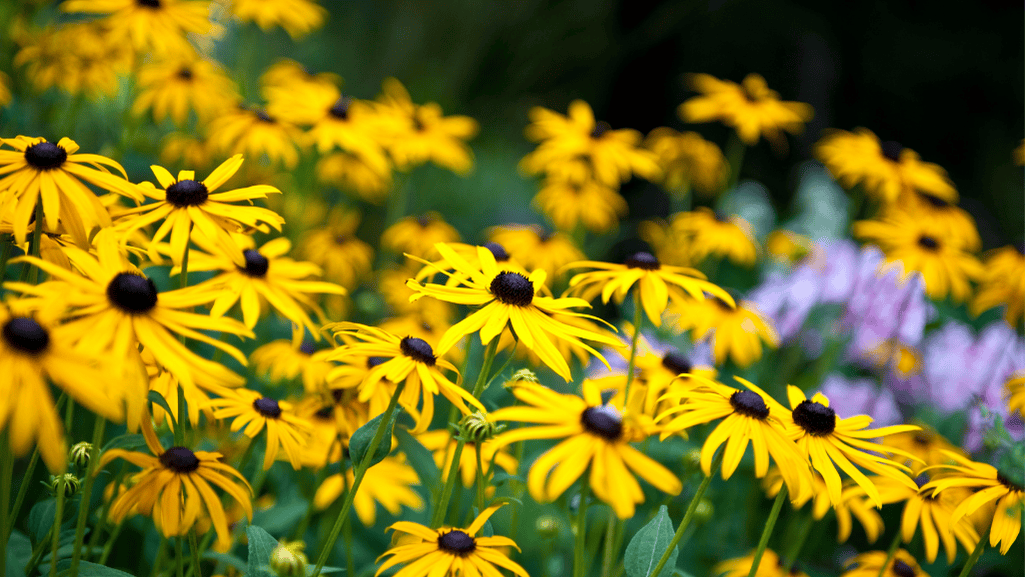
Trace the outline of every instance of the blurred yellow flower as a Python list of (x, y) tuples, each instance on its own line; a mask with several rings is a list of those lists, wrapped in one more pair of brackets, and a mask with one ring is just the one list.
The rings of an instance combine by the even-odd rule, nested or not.
[(443, 216), (439, 212), (432, 211), (416, 216), (408, 216), (398, 221), (383, 232), (380, 241), (382, 249), (388, 250), (399, 253), (405, 253), (422, 258), (437, 254), (433, 246), (438, 242), (451, 243), (461, 240), (458, 231), (444, 220)]
[(335, 208), (329, 214), (326, 226), (304, 232), (298, 242), (298, 252), (302, 258), (321, 267), (327, 280), (337, 283), (350, 290), (354, 288), (359, 281), (370, 273), (374, 254), (373, 248), (355, 236), (360, 223), (360, 215), (354, 211), (347, 211)]
[(512, 259), (530, 271), (539, 269), (545, 271), (553, 283), (565, 274), (563, 267), (571, 262), (587, 258), (574, 241), (571, 236), (563, 232), (550, 232), (537, 225), (505, 225), (491, 228), (487, 233), (488, 238), (502, 247)]
[(141, 66), (136, 78), (139, 93), (132, 107), (133, 114), (140, 115), (151, 108), (154, 121), (159, 122), (170, 116), (176, 125), (181, 126), (188, 120), (190, 110), (194, 111), (199, 122), (203, 123), (236, 105), (239, 99), (235, 84), (216, 62), (189, 54), (150, 62)]
[[(388, 456), (368, 470), (353, 500), (353, 507), (361, 523), (367, 527), (373, 527), (377, 519), (377, 505), (380, 504), (393, 517), (401, 515), (403, 506), (418, 511), (423, 509), (424, 501), (418, 492), (411, 487), (421, 484), (417, 472), (400, 456)], [(318, 486), (312, 504), (320, 511), (332, 505), (354, 481), (354, 475), (351, 467), (346, 469), (344, 480), (342, 474), (335, 474), (328, 477)]]
[(152, 52), (158, 55), (183, 55), (193, 51), (186, 35), (190, 33), (202, 35), (219, 35), (222, 29), (210, 20), (211, 2), (199, 0), (68, 0), (60, 5), (62, 11), (74, 13), (105, 14), (103, 22), (110, 27), (110, 34), (114, 38), (129, 42), (134, 50), (141, 53)]
[(706, 207), (697, 207), (694, 211), (678, 213), (673, 217), (671, 226), (687, 239), (686, 245), (689, 249), (692, 262), (699, 263), (710, 255), (727, 258), (733, 263), (750, 267), (756, 262), (759, 249), (751, 225), (738, 215), (726, 215), (713, 211)]
[(280, 164), (290, 170), (298, 164), (299, 156), (298, 146), (302, 139), (302, 132), (293, 124), (284, 122), (269, 115), (264, 110), (240, 106), (232, 110), (224, 112), (210, 123), (207, 130), (208, 141), (214, 149), (229, 154), (245, 154), (257, 159), (265, 156), (272, 165)]
[(42, 91), (55, 86), (69, 94), (76, 95), (82, 94), (94, 98), (100, 96), (114, 97), (118, 89), (119, 77), (129, 71), (132, 54), (125, 44), (112, 37), (104, 21), (86, 21), (58, 27), (48, 27), (42, 30), (32, 30), (16, 25), (12, 29), (12, 35), (21, 48), (12, 61), (15, 66), (26, 66), (26, 74), (36, 91)]
[(792, 264), (799, 261), (815, 249), (815, 244), (809, 237), (784, 229), (776, 229), (767, 236), (765, 246), (766, 253), (775, 260)]
[(659, 127), (650, 132), (644, 142), (644, 146), (656, 154), (664, 176), (663, 185), (668, 192), (684, 198), (692, 189), (703, 196), (711, 196), (724, 191), (729, 174), (729, 166), (721, 150), (715, 143), (705, 140), (700, 134), (693, 132), (679, 132), (667, 127)]
[(542, 212), (558, 229), (571, 232), (579, 225), (594, 233), (603, 234), (614, 230), (618, 225), (619, 220), (627, 214), (627, 202), (615, 190), (595, 181), (576, 182), (572, 181), (561, 181), (549, 178), (532, 201), (533, 206)]
[(1005, 305), (1004, 318), (1011, 326), (1017, 326), (1022, 320), (1025, 307), (1025, 245), (1020, 244), (1012, 246), (1006, 246), (984, 253), (984, 263), (981, 274), (978, 280), (979, 284), (975, 297), (970, 304), (969, 309), (975, 316), (993, 307), (1001, 305)]
[(229, 8), (236, 19), (242, 22), (254, 22), (265, 32), (275, 26), (280, 26), (294, 39), (300, 39), (312, 31), (322, 26), (328, 14), (327, 10), (314, 1), (308, 0), (229, 0)]
[(11, 102), (12, 96), (10, 89), (10, 78), (2, 72), (0, 72), (0, 107), (5, 106)]
[(713, 342), (714, 363), (721, 365), (729, 356), (740, 368), (746, 368), (761, 358), (763, 342), (772, 349), (778, 347), (780, 338), (770, 319), (761, 314), (753, 303), (748, 301), (737, 301), (735, 308), (715, 296), (701, 300), (686, 298), (676, 298), (671, 301), (667, 313), (672, 319), (673, 330), (681, 331), (692, 330), (692, 339), (697, 340), (709, 337)]

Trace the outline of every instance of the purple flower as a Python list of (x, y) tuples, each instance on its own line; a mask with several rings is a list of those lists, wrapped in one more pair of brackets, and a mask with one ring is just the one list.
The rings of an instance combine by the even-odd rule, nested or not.
[(981, 407), (986, 407), (990, 413), (994, 413), (1004, 420), (1004, 425), (1015, 441), (1025, 440), (1025, 425), (1017, 413), (1009, 413), (1004, 393), (1004, 384), (1013, 373), (1025, 369), (1025, 343), (1012, 328), (1002, 321), (996, 321), (985, 328), (969, 351), (974, 363), (965, 367), (966, 372), (973, 373), (975, 383), (974, 402), (968, 412), (968, 425), (963, 444), (966, 450), (974, 452), (982, 448), (985, 431), (989, 429), (993, 419), (984, 418)]
[(849, 379), (837, 373), (832, 373), (825, 378), (820, 391), (831, 400), (831, 404), (837, 411), (839, 417), (846, 418), (857, 415), (866, 415), (871, 416), (876, 424), (884, 426), (902, 423), (902, 416), (892, 393), (886, 388), (880, 389), (872, 379)]

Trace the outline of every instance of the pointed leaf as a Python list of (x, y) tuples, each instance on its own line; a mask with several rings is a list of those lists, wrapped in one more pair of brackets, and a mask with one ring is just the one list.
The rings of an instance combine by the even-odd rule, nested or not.
[[(379, 426), (382, 422), (384, 414), (380, 414), (357, 429), (351, 436), (349, 446), (351, 460), (355, 467), (362, 462), (376, 433)], [(396, 419), (400, 411), (396, 409), (386, 426), (385, 432), (369, 463), (370, 466), (379, 463), (391, 452), (391, 439)]]
[(673, 549), (665, 565), (658, 576), (650, 575), (669, 546), (674, 534), (674, 529), (665, 505), (662, 505), (653, 519), (636, 533), (626, 548), (624, 559), (625, 568), (628, 577), (669, 577), (673, 575), (679, 551), (677, 547)]
[(261, 575), (272, 575), (268, 569), (271, 553), (279, 542), (263, 529), (257, 526), (250, 525), (246, 530), (248, 541), (248, 556), (246, 577), (257, 577)]

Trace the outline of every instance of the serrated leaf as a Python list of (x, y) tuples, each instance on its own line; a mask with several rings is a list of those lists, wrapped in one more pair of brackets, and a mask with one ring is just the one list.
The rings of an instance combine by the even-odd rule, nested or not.
[(429, 488), (441, 486), (440, 474), (431, 452), (404, 429), (400, 427), (394, 431), (398, 444), (399, 449), (405, 454), (410, 464), (416, 472), (422, 486)]
[[(379, 425), (382, 421), (384, 414), (380, 414), (357, 429), (352, 435), (349, 443), (350, 457), (355, 467), (362, 462), (377, 431)], [(380, 462), (391, 452), (391, 439), (395, 423), (400, 410), (396, 409), (388, 423), (384, 434), (370, 461), (369, 465), (371, 466)]]
[(627, 546), (624, 557), (624, 563), (626, 571), (628, 577), (669, 577), (673, 575), (676, 562), (679, 552), (678, 548), (674, 548), (665, 565), (658, 576), (650, 575), (669, 546), (674, 534), (674, 529), (666, 506), (662, 505), (653, 519), (636, 533)]
[(248, 541), (247, 577), (256, 577), (260, 575), (271, 575), (267, 569), (272, 551), (278, 545), (278, 541), (271, 536), (267, 531), (258, 526), (250, 525), (246, 530)]

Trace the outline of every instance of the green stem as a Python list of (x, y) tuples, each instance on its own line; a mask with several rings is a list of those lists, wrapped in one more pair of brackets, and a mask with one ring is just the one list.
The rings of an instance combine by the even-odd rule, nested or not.
[(959, 577), (968, 577), (971, 570), (978, 560), (983, 552), (988, 541), (991, 529), (991, 525), (980, 538), (975, 548), (972, 552), (963, 568), (959, 574)]
[[(100, 538), (107, 527), (109, 510), (110, 505), (113, 501), (113, 494), (111, 499), (102, 499), (103, 504), (100, 510), (98, 522), (92, 533), (86, 552), (86, 561), (89, 558), (90, 552), (99, 546)], [(126, 462), (122, 462), (122, 464), (114, 478), (112, 484), (115, 495), (117, 489), (120, 485), (127, 471)]]
[(586, 540), (586, 517), (588, 508), (589, 488), (589, 468), (581, 475), (580, 488), (580, 501), (578, 507), (578, 511), (574, 551), (573, 577), (583, 577), (586, 572), (584, 566), (584, 555)]
[(185, 396), (182, 384), (178, 382), (177, 389), (177, 421), (174, 433), (175, 444), (180, 447), (185, 447), (185, 432), (187, 416)]
[(880, 568), (878, 577), (882, 577), (886, 571), (886, 569), (890, 564), (901, 542), (902, 536), (902, 531), (898, 529), (887, 551), (887, 556)]
[(199, 566), (196, 562), (202, 558), (202, 553), (208, 549), (216, 534), (214, 530), (209, 530), (203, 539), (199, 546), (199, 555), (193, 557), (194, 566), (191, 566), (185, 577), (194, 577), (194, 574), (200, 577), (202, 576), (198, 573), (197, 573)]
[(9, 523), (8, 516), (13, 473), (13, 456), (9, 447), (8, 435), (5, 430), (0, 436), (0, 567), (6, 568), (6, 555), (8, 536), (6, 529)]
[(62, 520), (64, 511), (65, 493), (66, 482), (62, 476), (57, 484), (56, 507), (53, 525), (51, 531), (52, 535), (51, 548), (51, 566), (50, 573), (51, 577), (55, 577), (57, 573), (57, 555), (59, 547)]
[[(154, 563), (149, 577), (156, 577), (159, 573), (161, 567), (167, 555), (168, 545), (169, 538), (162, 538), (160, 543)], [(104, 556), (104, 561), (107, 552), (105, 547)]]
[(789, 575), (792, 567), (796, 559), (807, 540), (814, 522), (814, 518), (813, 514), (810, 510), (803, 518), (799, 527), (797, 536), (792, 542), (786, 553), (783, 566), (783, 573)]
[(690, 502), (684, 516), (669, 545), (652, 572), (649, 573), (647, 577), (656, 577), (660, 575), (670, 556), (671, 552), (675, 550), (689, 525), (699, 503), (705, 492), (710, 484), (712, 478), (721, 465), (724, 457), (724, 451), (720, 450), (714, 458), (711, 467), (711, 474), (705, 477), (700, 484)]
[(615, 537), (618, 525), (618, 518), (610, 507), (603, 549), (603, 560), (601, 573), (602, 577), (610, 577), (613, 565), (614, 555), (618, 549), (615, 545)]
[(175, 538), (175, 554), (176, 558), (175, 560), (177, 577), (184, 577), (183, 545), (183, 538), (179, 536)]
[(634, 312), (633, 334), (626, 378), (626, 383), (624, 393), (624, 409), (629, 406), (629, 397), (630, 387), (635, 377), (634, 373), (636, 364), (636, 357), (637, 349), (641, 328), (643, 321), (643, 309), (641, 305), (641, 300), (639, 287), (635, 287), (633, 292)]
[(102, 444), (106, 421), (103, 417), (96, 415), (94, 423), (94, 428), (88, 466), (82, 489), (82, 496), (79, 508), (75, 534), (74, 546), (70, 568), (72, 576), (77, 576), (82, 553), (82, 548), (85, 532), (85, 527), (90, 507), (95, 468), (100, 456), (100, 448)]
[(477, 470), (476, 481), (476, 500), (478, 512), (484, 511), (484, 486), (486, 474), (483, 468), (481, 442), (474, 443)]
[[(99, 559), (98, 560), (98, 564), (103, 565), (105, 564), (111, 553), (118, 537), (124, 525), (124, 521), (123, 520), (115, 525), (109, 536)], [(161, 545), (166, 552), (166, 539), (163, 539)], [(158, 565), (159, 564), (154, 564), (154, 572)], [(158, 553), (158, 561), (160, 557)]]
[(200, 562), (200, 552), (197, 546), (197, 540), (195, 526), (189, 530), (189, 544), (191, 555), (191, 564), (189, 574), (198, 577), (202, 577)]
[(6, 272), (7, 264), (13, 249), (14, 241), (13, 237), (10, 233), (0, 234), (0, 280), (4, 280), (6, 277)]
[(749, 571), (748, 577), (755, 577), (768, 542), (780, 513), (783, 504), (788, 494), (787, 484), (783, 484), (774, 502), (768, 518), (765, 525), (752, 561), (752, 565)]
[[(41, 251), (41, 239), (43, 227), (43, 221), (44, 215), (42, 197), (37, 198), (35, 210), (35, 219), (30, 246), (30, 255), (34, 257), (40, 257)], [(38, 267), (31, 265), (25, 265), (28, 267), (27, 282), (34, 285), (38, 280)]]
[[(179, 276), (179, 288), (182, 289), (188, 287), (188, 269), (190, 249), (190, 243), (187, 242), (182, 256), (181, 269)], [(192, 225), (190, 225), (189, 235), (191, 238)]]
[(734, 189), (739, 179), (739, 172), (745, 155), (746, 147), (735, 133), (731, 133), (727, 146), (726, 156), (729, 164), (730, 171), (728, 183), (726, 191)]
[(319, 556), (314, 571), (307, 577), (317, 577), (323, 568), (344, 525), (345, 520), (352, 506), (355, 496), (370, 465), (371, 460), (376, 452), (384, 436), (385, 432), (397, 405), (399, 397), (405, 385), (405, 381), (397, 385), (375, 433), (362, 460), (355, 469), (353, 486), (346, 495), (343, 505)]
[[(346, 517), (343, 529), (343, 538), (344, 550), (346, 558), (346, 575), (355, 575), (355, 566), (352, 552), (353, 546), (353, 540), (352, 521), (351, 517)], [(352, 490), (348, 485), (347, 475), (343, 473), (343, 477), (346, 486), (345, 489), (347, 493)]]

